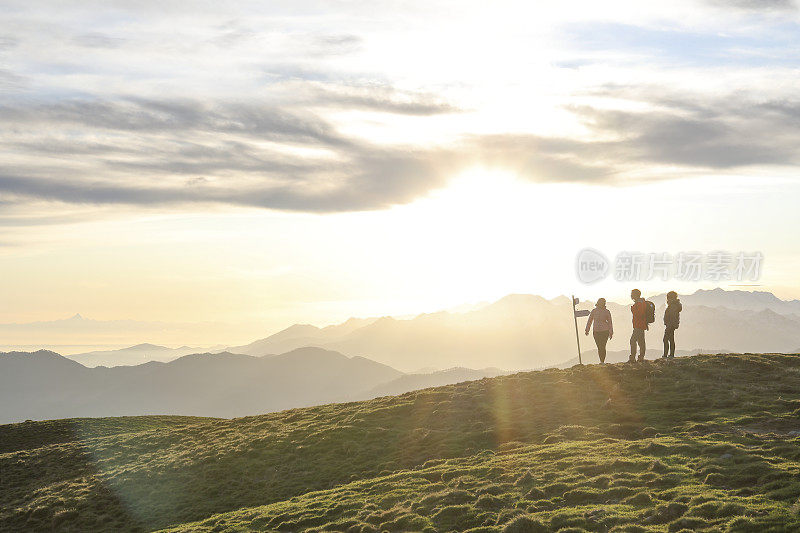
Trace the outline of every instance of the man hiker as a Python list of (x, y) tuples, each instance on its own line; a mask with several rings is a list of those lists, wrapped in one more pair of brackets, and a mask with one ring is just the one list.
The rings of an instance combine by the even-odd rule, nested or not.
[(679, 327), (680, 313), (682, 309), (682, 305), (675, 291), (669, 291), (666, 296), (667, 306), (664, 315), (665, 332), (663, 339), (664, 350), (662, 358), (674, 358), (675, 352), (675, 340), (674, 336), (675, 330)]
[(645, 331), (649, 329), (647, 319), (647, 305), (645, 301), (641, 296), (641, 292), (638, 288), (631, 291), (631, 298), (635, 303), (631, 306), (633, 331), (630, 341), (631, 350), (630, 355), (629, 362), (636, 362), (636, 348), (638, 343), (640, 351), (638, 361), (640, 362), (644, 361), (646, 350), (645, 335)]

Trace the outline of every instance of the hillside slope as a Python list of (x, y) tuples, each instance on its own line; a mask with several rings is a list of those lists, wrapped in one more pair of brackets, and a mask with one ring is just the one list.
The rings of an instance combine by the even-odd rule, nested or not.
[(483, 378), (494, 377), (509, 373), (495, 368), (476, 369), (460, 368), (453, 368), (434, 372), (406, 374), (386, 383), (379, 385), (352, 398), (353, 400), (370, 399), (383, 396), (393, 396), (416, 390), (453, 384), (482, 379)]
[[(111, 530), (143, 531), (172, 526), (182, 530), (445, 531), (479, 528), (474, 531), (554, 531), (572, 526), (572, 531), (676, 531), (681, 530), (794, 531), (800, 528), (796, 505), (800, 494), (800, 357), (791, 355), (690, 356), (670, 362), (581, 367), (515, 374), (354, 403), (320, 406), (234, 420), (201, 421), (112, 435), (77, 435), (70, 441), (0, 453), (3, 486), (0, 498), (0, 529)], [(0, 436), (14, 430), (17, 437), (40, 427), (40, 423), (0, 427)]]

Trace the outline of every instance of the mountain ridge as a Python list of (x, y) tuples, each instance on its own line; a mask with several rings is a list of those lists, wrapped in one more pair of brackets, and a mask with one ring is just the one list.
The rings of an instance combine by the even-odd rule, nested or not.
[[(234, 352), (255, 354), (294, 348), (302, 345), (324, 347), (352, 355), (363, 355), (404, 371), (431, 366), (440, 369), (456, 366), (479, 368), (489, 365), (514, 370), (544, 367), (563, 363), (559, 355), (575, 350), (570, 298), (560, 296), (549, 300), (539, 295), (511, 294), (471, 311), (456, 313), (446, 311), (420, 314), (408, 319), (381, 317), (341, 335), (322, 334), (288, 338), (280, 332), (247, 345), (229, 348)], [(680, 328), (675, 336), (681, 349), (694, 350), (704, 346), (725, 346), (739, 352), (790, 352), (800, 345), (800, 315), (793, 312), (797, 300), (781, 300), (770, 293), (700, 289), (689, 295), (682, 295), (684, 310)], [(607, 303), (613, 314), (616, 336), (608, 345), (611, 350), (625, 349), (631, 330), (629, 304), (612, 302)], [(650, 346), (660, 346), (665, 295), (649, 296), (657, 308), (657, 319), (647, 336)], [(590, 307), (592, 302), (582, 302), (578, 308)]]
[(442, 385), (499, 374), (492, 369), (432, 373), (424, 375), (405, 374), (389, 366), (361, 356), (350, 356), (316, 347), (302, 347), (282, 354), (258, 356), (222, 352), (189, 354), (167, 362), (151, 361), (133, 366), (89, 367), (51, 351), (0, 353), (0, 421), (18, 421), (27, 419), (70, 418), (85, 416), (136, 416), (152, 414), (229, 417), (257, 414), (290, 408), (367, 398), (390, 391), (400, 393), (426, 386)]
[(353, 393), (399, 377), (402, 373), (386, 365), (363, 358), (350, 358), (342, 354), (318, 348), (301, 348), (285, 354), (257, 357), (229, 352), (189, 354), (168, 362), (151, 361), (135, 366), (89, 367), (50, 351), (0, 353), (0, 421), (67, 417), (163, 414), (229, 417), (260, 413), (347, 399)]

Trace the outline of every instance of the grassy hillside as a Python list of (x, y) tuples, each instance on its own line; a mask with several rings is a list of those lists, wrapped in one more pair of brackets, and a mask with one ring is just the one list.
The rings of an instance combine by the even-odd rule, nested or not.
[(219, 419), (187, 416), (129, 416), (110, 418), (83, 418), (63, 419), (39, 422), (29, 421), (24, 423), (0, 425), (0, 453), (33, 449), (55, 444), (75, 443), (99, 437), (146, 431), (152, 429), (163, 429)]
[[(623, 364), (523, 373), (355, 403), (323, 406), (232, 420), (160, 420), (145, 428), (138, 419), (129, 419), (130, 429), (44, 442), (34, 448), (31, 435), (45, 432), (41, 422), (0, 427), (0, 437), (13, 433), (25, 446), (8, 446), (0, 456), (0, 528), (75, 531), (95, 529), (140, 531), (171, 527), (181, 530), (449, 531), (475, 528), (479, 531), (678, 531), (682, 530), (793, 531), (800, 529), (800, 357), (788, 355), (732, 355), (683, 358), (670, 363)], [(125, 427), (126, 419), (106, 419), (111, 426)]]

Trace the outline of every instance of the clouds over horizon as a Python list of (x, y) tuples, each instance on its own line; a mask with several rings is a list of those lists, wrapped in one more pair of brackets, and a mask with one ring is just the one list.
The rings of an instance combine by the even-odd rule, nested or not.
[[(330, 123), (302, 106), (284, 106), (232, 101), (212, 103), (186, 99), (154, 100), (122, 98), (114, 100), (81, 99), (0, 107), (0, 119), (3, 125), (2, 149), (17, 156), (0, 166), (0, 194), (7, 198), (29, 198), (75, 203), (110, 203), (154, 205), (207, 202), (313, 212), (327, 212), (382, 208), (410, 201), (424, 188), (442, 186), (449, 175), (447, 151), (408, 146), (384, 146), (341, 134)], [(332, 99), (323, 94), (322, 105), (400, 113), (417, 116), (452, 112), (449, 106), (425, 101), (395, 100), (382, 91), (350, 93), (339, 91)], [(307, 105), (314, 105), (304, 96), (300, 99)]]
[[(173, 33), (153, 13), (124, 6), (97, 16), (108, 26), (99, 31), (91, 17), (78, 13), (64, 21), (46, 20), (53, 32), (40, 32), (42, 14), (30, 15), (20, 3), (0, 35), (0, 168), (0, 206), (42, 201), (75, 204), (158, 206), (206, 203), (319, 213), (381, 209), (412, 201), (446, 185), (458, 173), (478, 166), (504, 169), (530, 181), (621, 185), (668, 177), (756, 168), (792, 168), (800, 163), (794, 149), (800, 139), (800, 100), (792, 93), (795, 57), (751, 26), (729, 36), (709, 27), (688, 28), (678, 22), (662, 30), (634, 21), (612, 25), (600, 20), (574, 25), (570, 49), (554, 49), (537, 72), (525, 73), (527, 55), (520, 36), (483, 57), (480, 48), (468, 48), (475, 28), (469, 25), (447, 64), (425, 63), (414, 43), (431, 37), (389, 25), (382, 18), (342, 22), (335, 14), (320, 24), (313, 5), (294, 14), (286, 5), (270, 16), (249, 18), (240, 12), (223, 24), (213, 17), (195, 19), (170, 3), (169, 16), (187, 16), (186, 26)], [(578, 125), (570, 134), (558, 131), (560, 124), (540, 124), (532, 119), (529, 128), (497, 126), (482, 108), (505, 98), (504, 75), (509, 87), (530, 87), (530, 100), (548, 97)], [(691, 86), (698, 81), (697, 65), (735, 69), (736, 84), (725, 89)], [(764, 91), (757, 69), (767, 64), (782, 71), (785, 86)], [(704, 2), (745, 12), (756, 11), (754, 1)], [(674, 81), (661, 86), (647, 76), (636, 82), (629, 81), (638, 68)], [(793, 2), (777, 0), (761, 6), (762, 10), (792, 10)], [(413, 140), (413, 131), (424, 132), (442, 130), (435, 142)], [(45, 57), (29, 39), (39, 36), (54, 53)], [(500, 69), (484, 82), (473, 74), (480, 69)], [(530, 105), (525, 97), (508, 103), (525, 113)], [(403, 140), (373, 132), (412, 131)], [(588, 58), (567, 70), (556, 66), (577, 58)], [(556, 98), (540, 87), (549, 83), (559, 89)]]
[[(800, 99), (757, 101), (740, 94), (709, 99), (685, 94), (654, 95), (646, 90), (609, 89), (607, 97), (645, 100), (648, 110), (637, 111), (581, 105), (568, 108), (588, 129), (588, 136), (562, 137), (520, 133), (460, 135), (437, 147), (383, 144), (340, 133), (335, 126), (311, 111), (240, 102), (205, 103), (186, 99), (158, 101), (128, 98), (113, 100), (75, 100), (0, 107), (3, 130), (2, 150), (13, 156), (0, 166), (0, 193), (6, 202), (23, 202), (26, 198), (69, 203), (151, 205), (216, 203), (294, 211), (323, 212), (370, 210), (406, 203), (446, 185), (451, 176), (477, 166), (507, 170), (531, 181), (624, 184), (659, 177), (660, 166), (680, 167), (691, 173), (764, 166), (794, 166), (800, 162), (795, 148), (800, 140)], [(403, 112), (419, 119), (452, 109), (409, 102), (400, 105), (375, 98), (347, 95), (343, 103), (394, 113)]]

